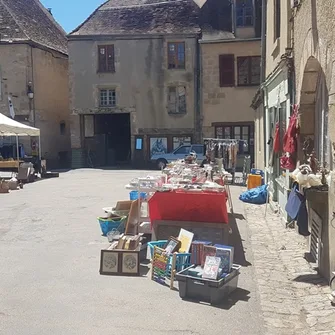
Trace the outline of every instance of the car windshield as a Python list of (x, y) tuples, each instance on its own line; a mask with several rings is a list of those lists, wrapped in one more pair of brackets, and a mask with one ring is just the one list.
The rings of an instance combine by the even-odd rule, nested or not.
[(179, 148), (173, 153), (176, 154), (185, 154), (185, 155), (189, 153), (190, 151), (190, 146), (183, 146)]
[(200, 155), (204, 154), (204, 147), (202, 145), (198, 145), (196, 146), (192, 146), (192, 150), (196, 152), (196, 154), (200, 154)]

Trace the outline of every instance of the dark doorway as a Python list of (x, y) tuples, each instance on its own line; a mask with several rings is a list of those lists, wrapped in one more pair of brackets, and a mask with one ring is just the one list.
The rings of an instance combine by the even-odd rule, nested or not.
[(130, 113), (118, 113), (116, 114), (107, 114), (95, 115), (95, 135), (104, 135), (105, 139), (105, 155), (106, 159), (105, 161), (105, 165), (111, 166), (116, 164), (129, 163), (131, 156), (131, 142), (130, 119)]

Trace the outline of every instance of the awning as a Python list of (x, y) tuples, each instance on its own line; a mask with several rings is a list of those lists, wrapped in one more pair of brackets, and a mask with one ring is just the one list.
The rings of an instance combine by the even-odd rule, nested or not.
[(0, 136), (40, 136), (40, 130), (36, 128), (32, 127), (26, 125), (16, 121), (0, 113)]

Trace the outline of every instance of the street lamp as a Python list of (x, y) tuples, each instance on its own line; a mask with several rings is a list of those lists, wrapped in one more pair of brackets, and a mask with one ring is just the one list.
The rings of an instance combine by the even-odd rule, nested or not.
[[(34, 98), (34, 93), (32, 88), (32, 84), (30, 81), (28, 84), (27, 91), (27, 95), (29, 99), (29, 114), (31, 114), (32, 106), (32, 101)], [(36, 123), (35, 120), (35, 108), (33, 111), (33, 122), (34, 128)]]

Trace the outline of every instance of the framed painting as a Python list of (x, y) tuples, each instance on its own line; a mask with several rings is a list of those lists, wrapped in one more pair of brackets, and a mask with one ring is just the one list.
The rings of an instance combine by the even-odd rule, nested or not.
[(119, 271), (119, 253), (113, 250), (101, 250), (100, 265), (100, 274), (103, 275), (116, 275)]
[(133, 251), (123, 251), (122, 254), (122, 258), (121, 271), (123, 275), (139, 275), (140, 273), (140, 267), (139, 252)]
[(150, 156), (158, 154), (164, 154), (168, 152), (167, 137), (163, 137), (159, 138), (155, 137), (151, 137), (153, 138), (150, 138)]

